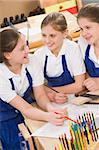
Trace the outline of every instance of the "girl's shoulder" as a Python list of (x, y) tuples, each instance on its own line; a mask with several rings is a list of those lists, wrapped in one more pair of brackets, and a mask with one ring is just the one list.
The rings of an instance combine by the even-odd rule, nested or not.
[(4, 63), (0, 63), (0, 77), (5, 77), (6, 76), (7, 77), (8, 70), (6, 66), (5, 67)]
[(65, 39), (64, 42), (66, 46), (74, 47), (78, 47), (78, 43), (74, 41), (67, 39)]
[(78, 44), (80, 49), (83, 56), (84, 59), (85, 57), (85, 55), (86, 49), (88, 45), (87, 41), (81, 36), (80, 37), (78, 41)]
[(45, 46), (43, 46), (39, 48), (34, 52), (34, 56), (41, 56), (46, 53), (47, 49), (47, 47)]
[(83, 47), (83, 49), (87, 47), (88, 45), (87, 41), (81, 36), (80, 37), (78, 40), (78, 44), (82, 50)]
[(78, 45), (79, 44), (75, 42), (67, 39), (64, 41), (64, 46), (63, 46), (66, 50), (68, 53), (72, 53), (70, 52), (74, 53), (80, 50)]

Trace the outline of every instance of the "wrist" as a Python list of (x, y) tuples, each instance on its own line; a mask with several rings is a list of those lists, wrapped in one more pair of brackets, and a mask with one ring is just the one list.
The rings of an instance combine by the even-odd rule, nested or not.
[(49, 112), (45, 112), (44, 118), (44, 122), (45, 121), (49, 122), (50, 120), (50, 114), (49, 116), (50, 113)]

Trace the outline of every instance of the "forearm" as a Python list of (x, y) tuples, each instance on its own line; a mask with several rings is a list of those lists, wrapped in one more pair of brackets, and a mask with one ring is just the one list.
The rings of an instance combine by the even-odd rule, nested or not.
[(60, 92), (67, 94), (72, 94), (73, 93), (74, 94), (79, 92), (85, 89), (84, 88), (83, 86), (79, 84), (74, 83), (72, 84), (71, 84), (63, 86), (58, 87), (54, 87), (54, 89)]
[(37, 108), (32, 106), (31, 104), (27, 103), (24, 99), (19, 96), (16, 96), (15, 98), (11, 100), (10, 105), (11, 105), (17, 109), (25, 116), (31, 119), (36, 120), (41, 120), (48, 121), (48, 112), (46, 112)]
[[(64, 121), (63, 117), (62, 117), (64, 114), (64, 110), (56, 110), (58, 109), (54, 110), (56, 109), (54, 107), (51, 112), (51, 109), (50, 110), (50, 112), (46, 112), (37, 108), (34, 107), (25, 101), (24, 99), (17, 95), (15, 98), (10, 101), (10, 105), (11, 105), (17, 109), (25, 116), (33, 120), (37, 120), (48, 121), (54, 124), (58, 125), (62, 125)], [(56, 111), (58, 111), (56, 112), (61, 113), (60, 115), (58, 114), (53, 113)], [(48, 107), (52, 105), (50, 105), (46, 107), (49, 109), (50, 107)], [(66, 110), (65, 111), (66, 113)]]
[(83, 90), (84, 90), (83, 81), (84, 83), (85, 78), (85, 74), (81, 75), (75, 77), (75, 82), (74, 83), (63, 86), (58, 87), (54, 87), (54, 89), (60, 92), (68, 94), (72, 94), (73, 93), (74, 94), (79, 92)]
[(28, 110), (24, 111), (23, 110), (23, 114), (28, 118), (34, 120), (48, 121), (49, 121), (48, 118), (48, 112), (46, 112), (42, 110), (32, 106), (26, 109)]
[[(48, 98), (46, 93), (44, 89), (44, 86), (42, 86), (38, 89), (39, 88), (34, 88), (35, 99), (36, 99), (38, 105), (43, 109), (49, 111), (53, 108), (52, 107), (50, 100)], [(36, 93), (36, 94), (35, 95), (35, 93)]]

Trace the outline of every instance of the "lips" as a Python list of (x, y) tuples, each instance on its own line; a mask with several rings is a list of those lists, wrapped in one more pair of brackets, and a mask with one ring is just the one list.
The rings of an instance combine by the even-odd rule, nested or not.
[(24, 56), (25, 59), (28, 59), (28, 56)]
[(47, 44), (48, 47), (51, 47), (55, 44)]

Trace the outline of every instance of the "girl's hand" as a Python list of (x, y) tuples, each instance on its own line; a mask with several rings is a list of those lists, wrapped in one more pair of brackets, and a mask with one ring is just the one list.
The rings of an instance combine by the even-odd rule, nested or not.
[(68, 98), (66, 94), (61, 93), (57, 93), (53, 91), (48, 93), (47, 92), (48, 97), (50, 100), (50, 101), (61, 104), (67, 102), (68, 100)]
[(47, 112), (49, 113), (48, 116), (48, 121), (52, 123), (53, 124), (58, 126), (63, 125), (64, 121), (63, 114), (57, 114), (54, 112)]
[(68, 98), (66, 94), (60, 93), (55, 93), (54, 98), (54, 102), (61, 104), (67, 102), (68, 100)]
[(98, 90), (99, 88), (98, 82), (95, 81), (98, 81), (92, 78), (89, 78), (85, 80), (84, 83), (84, 87), (85, 85), (87, 89), (92, 92)]
[(49, 111), (48, 120), (50, 122), (56, 125), (63, 125), (64, 121), (64, 116), (68, 116), (67, 109), (66, 108), (62, 109), (53, 107), (51, 107)]

